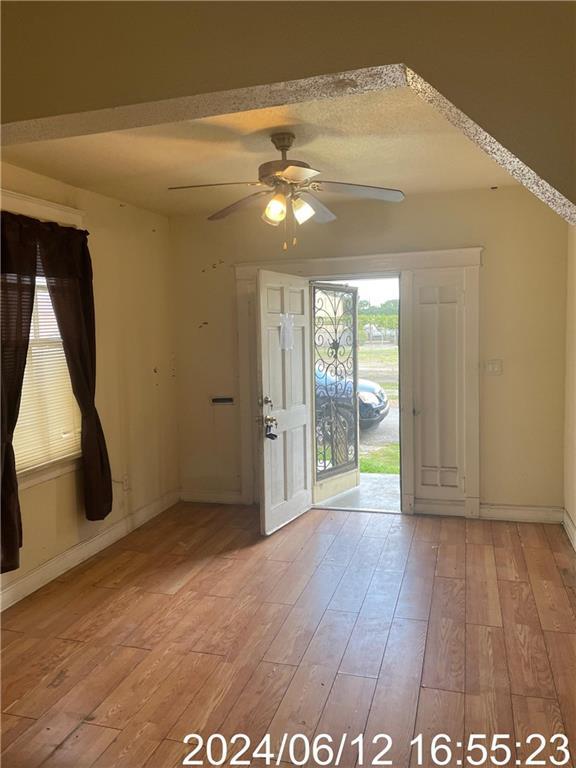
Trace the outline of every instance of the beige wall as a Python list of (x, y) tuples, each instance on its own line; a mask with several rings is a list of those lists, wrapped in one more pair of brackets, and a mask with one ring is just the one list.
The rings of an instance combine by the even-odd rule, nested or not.
[(324, 2), (161, 2), (7, 2), (2, 4), (3, 121), (8, 122), (42, 116), (62, 114), (279, 81), (382, 64), (406, 63), (564, 194), (576, 200), (574, 168), (575, 102), (574, 79), (576, 37), (574, 33), (576, 5), (572, 2), (335, 2), (328, 5)]
[(576, 227), (569, 227), (568, 263), (567, 268), (567, 308), (566, 369), (566, 417), (564, 471), (565, 475), (565, 507), (576, 529)]
[[(165, 217), (122, 204), (115, 200), (78, 189), (32, 173), (4, 165), (2, 184), (4, 188), (86, 211), (85, 225), (90, 233), (89, 242), (93, 263), (97, 337), (97, 386), (96, 399), (107, 441), (114, 481), (114, 504), (112, 514), (103, 522), (87, 522), (83, 516), (79, 473), (72, 473), (23, 490), (20, 495), (24, 533), (24, 546), (21, 552), (21, 569), (3, 577), (3, 586), (20, 579), (42, 564), (122, 521), (129, 521), (130, 515), (178, 491), (177, 425), (173, 371), (173, 276), (171, 261), (169, 222)], [(123, 493), (122, 478), (128, 475), (131, 491)]]
[[(299, 247), (287, 253), (290, 259), (462, 247), (480, 245), (485, 246), (481, 278), (481, 308), (480, 359), (503, 358), (503, 376), (481, 376), (481, 499), (483, 503), (563, 507), (563, 469), (566, 223), (522, 188), (507, 189), (415, 196), (398, 206), (361, 203), (333, 207), (339, 214), (338, 221), (326, 226), (311, 224), (302, 229)], [(234, 262), (278, 259), (278, 271), (282, 271), (281, 233), (261, 223), (255, 210), (214, 224), (196, 216), (171, 220), (179, 278), (179, 354), (181, 473), (183, 491), (192, 496), (208, 496), (240, 491), (239, 407), (211, 408), (207, 405), (210, 395), (238, 393)]]

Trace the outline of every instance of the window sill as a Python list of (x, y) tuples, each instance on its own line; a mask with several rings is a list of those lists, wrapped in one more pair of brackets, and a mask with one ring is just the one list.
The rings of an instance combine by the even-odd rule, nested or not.
[(19, 490), (37, 485), (76, 471), (80, 468), (80, 454), (74, 454), (74, 455), (55, 460), (42, 465), (17, 472), (18, 486)]

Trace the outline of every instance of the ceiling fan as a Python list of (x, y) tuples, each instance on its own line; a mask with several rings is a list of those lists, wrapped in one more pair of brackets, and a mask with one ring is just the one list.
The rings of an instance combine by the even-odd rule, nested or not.
[[(381, 187), (333, 181), (318, 180), (319, 171), (312, 168), (308, 163), (299, 160), (287, 159), (287, 153), (291, 147), (295, 138), (294, 134), (287, 131), (273, 133), (270, 138), (275, 147), (281, 154), (281, 159), (267, 162), (258, 167), (258, 181), (190, 185), (170, 187), (169, 190), (177, 190), (226, 186), (246, 186), (262, 188), (210, 215), (207, 220), (219, 220), (239, 210), (259, 198), (270, 198), (262, 214), (262, 219), (269, 225), (278, 226), (283, 222), (286, 230), (295, 222), (300, 225), (313, 218), (316, 222), (325, 223), (335, 220), (336, 216), (315, 194), (324, 192), (341, 193), (356, 197), (373, 199), (388, 202), (401, 202), (405, 195), (399, 190)], [(283, 249), (287, 248), (286, 241)]]

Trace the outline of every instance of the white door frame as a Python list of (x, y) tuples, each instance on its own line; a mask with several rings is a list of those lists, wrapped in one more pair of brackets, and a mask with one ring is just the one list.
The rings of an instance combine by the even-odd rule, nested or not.
[(466, 371), (467, 405), (465, 423), (466, 437), (465, 444), (467, 471), (466, 499), (464, 508), (442, 509), (442, 513), (475, 516), (479, 515), (479, 432), (478, 339), (479, 333), (478, 300), (479, 268), (481, 264), (482, 246), (455, 249), (386, 253), (359, 256), (269, 260), (235, 264), (238, 332), (238, 355), (241, 450), (241, 502), (247, 504), (258, 502), (258, 422), (255, 330), (256, 290), (257, 273), (260, 268), (306, 277), (310, 280), (340, 280), (400, 276), (400, 341), (402, 352), (400, 371), (400, 389), (402, 396), (400, 423), (402, 447), (401, 453), (402, 509), (406, 512), (436, 513), (438, 505), (421, 505), (414, 510), (414, 470), (412, 358), (412, 330), (410, 323), (412, 296), (412, 273), (416, 270), (449, 267), (465, 267), (469, 296), (469, 312), (466, 325), (466, 342), (470, 363)]

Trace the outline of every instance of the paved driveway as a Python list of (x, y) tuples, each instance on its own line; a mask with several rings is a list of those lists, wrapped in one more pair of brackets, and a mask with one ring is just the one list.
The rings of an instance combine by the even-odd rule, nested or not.
[(374, 449), (390, 443), (399, 443), (399, 408), (393, 405), (387, 417), (375, 427), (360, 430), (360, 450), (364, 447)]

